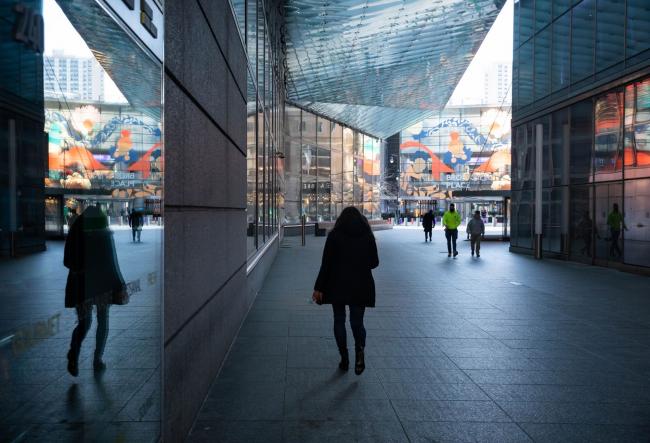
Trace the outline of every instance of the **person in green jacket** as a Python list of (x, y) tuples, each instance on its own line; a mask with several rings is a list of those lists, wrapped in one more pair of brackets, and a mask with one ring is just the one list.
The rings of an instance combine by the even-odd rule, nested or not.
[(456, 243), (458, 235), (458, 227), (461, 223), (461, 218), (459, 213), (455, 210), (455, 206), (452, 202), (449, 206), (449, 210), (444, 213), (442, 221), (442, 224), (445, 230), (445, 236), (447, 241), (448, 257), (451, 257), (453, 248), (453, 254), (454, 258), (458, 255)]
[(614, 203), (612, 212), (607, 216), (607, 224), (610, 230), (611, 238), (610, 255), (614, 257), (622, 257), (622, 252), (619, 247), (618, 242), (621, 232), (621, 228), (626, 230), (628, 229), (625, 224), (623, 214), (619, 211), (618, 204)]

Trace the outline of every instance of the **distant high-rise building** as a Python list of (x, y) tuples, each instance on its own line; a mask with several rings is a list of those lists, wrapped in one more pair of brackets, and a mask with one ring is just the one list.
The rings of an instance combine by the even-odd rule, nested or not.
[(66, 55), (59, 51), (54, 51), (52, 55), (44, 56), (44, 92), (46, 97), (58, 97), (62, 95), (66, 98), (79, 101), (102, 101), (104, 97), (104, 71), (98, 62), (93, 57), (85, 58)]
[(483, 101), (484, 104), (498, 104), (511, 105), (511, 96), (510, 92), (512, 79), (512, 73), (511, 64), (499, 62), (501, 63), (494, 63), (484, 70)]

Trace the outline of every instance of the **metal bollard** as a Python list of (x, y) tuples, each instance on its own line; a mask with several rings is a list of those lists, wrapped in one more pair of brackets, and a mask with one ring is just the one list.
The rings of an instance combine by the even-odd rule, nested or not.
[(302, 246), (305, 246), (306, 242), (306, 217), (307, 216), (303, 215), (301, 217), (301, 242)]

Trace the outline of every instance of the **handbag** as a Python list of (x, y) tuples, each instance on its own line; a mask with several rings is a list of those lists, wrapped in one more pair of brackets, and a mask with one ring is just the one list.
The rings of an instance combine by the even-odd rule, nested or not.
[(120, 289), (113, 291), (111, 303), (117, 305), (124, 305), (128, 304), (130, 300), (130, 295), (127, 286), (123, 284)]

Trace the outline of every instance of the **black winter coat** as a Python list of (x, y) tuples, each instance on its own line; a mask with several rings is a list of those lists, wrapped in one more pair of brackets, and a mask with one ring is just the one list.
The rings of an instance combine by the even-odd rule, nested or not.
[(65, 307), (70, 308), (86, 303), (97, 304), (124, 304), (125, 283), (118, 264), (112, 232), (105, 225), (106, 221), (93, 217), (89, 217), (85, 211), (73, 224), (66, 240), (64, 252), (64, 265), (70, 270), (68, 275), (65, 293)]
[(422, 223), (424, 230), (428, 230), (427, 231), (432, 229), (435, 223), (433, 214), (427, 213), (422, 217)]
[(327, 237), (320, 270), (314, 289), (323, 293), (323, 303), (371, 307), (375, 307), (375, 285), (371, 270), (379, 265), (376, 243), (372, 233), (334, 229)]

